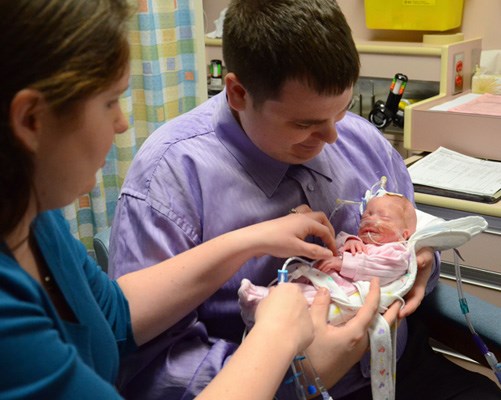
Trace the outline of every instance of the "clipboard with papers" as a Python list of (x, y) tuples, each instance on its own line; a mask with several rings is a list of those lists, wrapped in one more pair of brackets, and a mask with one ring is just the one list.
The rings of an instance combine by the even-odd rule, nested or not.
[(423, 157), (409, 166), (408, 170), (416, 192), (486, 203), (495, 203), (501, 199), (501, 162), (479, 159), (462, 154), (440, 146), (437, 150)]

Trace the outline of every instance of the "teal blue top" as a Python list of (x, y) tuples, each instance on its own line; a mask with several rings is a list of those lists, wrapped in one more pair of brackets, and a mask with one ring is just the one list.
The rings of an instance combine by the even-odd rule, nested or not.
[(66, 221), (58, 210), (42, 213), (34, 222), (33, 229), (35, 239), (51, 273), (76, 318), (76, 322), (65, 321), (60, 318), (46, 291), (18, 264), (4, 244), (0, 244), (0, 399), (71, 399), (109, 399), (120, 398), (113, 385), (118, 373), (120, 356), (135, 349), (128, 304), (118, 284), (110, 279), (87, 253), (85, 247), (70, 234)]

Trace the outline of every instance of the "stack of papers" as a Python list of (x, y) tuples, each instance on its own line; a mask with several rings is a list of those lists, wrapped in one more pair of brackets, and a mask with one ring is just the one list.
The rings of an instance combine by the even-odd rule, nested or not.
[(430, 108), (431, 111), (446, 111), (494, 116), (501, 116), (501, 95), (495, 95), (487, 93), (485, 94), (480, 94), (468, 93), (468, 94), (460, 96), (449, 101)]
[(413, 164), (408, 169), (416, 192), (431, 194), (480, 202), (493, 203), (501, 199), (501, 162), (478, 159), (441, 147)]

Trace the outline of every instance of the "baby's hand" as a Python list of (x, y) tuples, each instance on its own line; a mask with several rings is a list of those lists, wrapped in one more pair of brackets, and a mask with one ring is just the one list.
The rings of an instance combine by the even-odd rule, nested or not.
[(358, 253), (367, 253), (365, 244), (361, 241), (356, 239), (348, 239), (345, 243), (342, 250), (345, 252), (349, 252), (353, 255), (357, 254)]
[(329, 273), (333, 271), (340, 271), (342, 263), (342, 259), (339, 257), (335, 256), (320, 261), (316, 264), (316, 268), (325, 273)]

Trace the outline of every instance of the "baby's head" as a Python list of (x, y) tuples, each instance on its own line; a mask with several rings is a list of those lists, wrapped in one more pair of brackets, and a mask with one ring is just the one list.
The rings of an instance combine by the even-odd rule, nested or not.
[(364, 243), (379, 244), (407, 240), (416, 230), (417, 219), (416, 212), (413, 205), (408, 199), (401, 195), (389, 193), (382, 196), (374, 197), (368, 202), (365, 210), (362, 216), (358, 235)]

